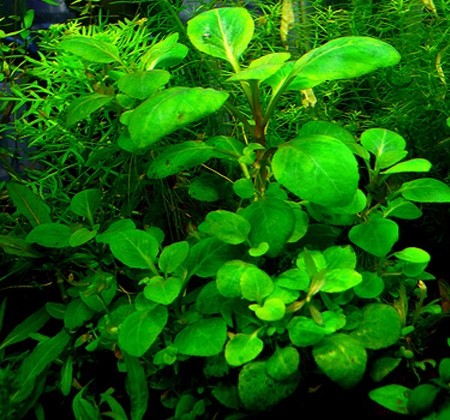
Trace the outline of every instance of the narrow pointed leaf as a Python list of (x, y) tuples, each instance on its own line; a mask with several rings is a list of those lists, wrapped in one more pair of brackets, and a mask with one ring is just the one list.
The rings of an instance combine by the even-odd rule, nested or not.
[(407, 161), (401, 162), (393, 166), (386, 170), (381, 172), (382, 175), (389, 174), (399, 173), (416, 172), (429, 172), (431, 168), (431, 163), (427, 159), (418, 158), (412, 159)]
[(148, 383), (144, 367), (140, 360), (136, 357), (131, 356), (125, 353), (124, 356), (125, 364), (127, 371), (126, 386), (126, 390), (130, 398), (131, 406), (131, 420), (142, 420), (147, 410), (149, 397)]

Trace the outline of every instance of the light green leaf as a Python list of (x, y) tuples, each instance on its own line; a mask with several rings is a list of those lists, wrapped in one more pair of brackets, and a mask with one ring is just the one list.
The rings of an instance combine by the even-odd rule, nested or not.
[(355, 269), (357, 262), (357, 257), (355, 252), (351, 246), (347, 245), (343, 246), (335, 246), (328, 248), (323, 252), (326, 262), (326, 266), (329, 270), (341, 268), (342, 269)]
[(383, 211), (383, 215), (385, 218), (390, 217), (394, 217), (407, 220), (411, 220), (416, 219), (422, 216), (422, 211), (414, 204), (400, 197), (390, 201), (388, 199), (388, 205)]
[(17, 404), (26, 399), (32, 393), (36, 379), (43, 372), (47, 369), (50, 364), (56, 360), (69, 343), (70, 339), (70, 335), (64, 330), (61, 330), (58, 334), (39, 343), (34, 349), (23, 361), (16, 375), (16, 383), (19, 388), (11, 397), (11, 402)]
[(13, 182), (8, 182), (6, 186), (9, 197), (13, 202), (19, 212), (26, 217), (33, 227), (37, 226), (44, 223), (50, 223), (52, 222), (49, 209), (41, 199), (32, 191), (24, 185)]
[(131, 219), (122, 219), (112, 223), (103, 233), (97, 235), (96, 241), (100, 243), (104, 243), (108, 244), (115, 240), (116, 233), (125, 231), (134, 230), (136, 227), (134, 223)]
[(240, 260), (230, 260), (221, 266), (217, 272), (216, 281), (217, 289), (220, 294), (225, 297), (230, 298), (241, 297), (241, 278), (243, 273), (251, 266), (250, 264)]
[(238, 61), (240, 57), (246, 49), (253, 36), (254, 28), (254, 22), (249, 12), (244, 8), (239, 8), (216, 8), (201, 14), (188, 21), (187, 30), (188, 37), (192, 43), (198, 50), (211, 56), (225, 60), (231, 63), (234, 69), (238, 69)]
[(63, 50), (69, 52), (86, 60), (98, 63), (110, 63), (120, 61), (120, 58), (118, 48), (114, 45), (91, 37), (79, 35), (81, 36), (71, 36), (66, 38), (59, 43), (58, 47)]
[(31, 243), (35, 243), (42, 246), (49, 248), (62, 248), (70, 246), (70, 238), (72, 234), (71, 230), (68, 226), (58, 223), (44, 223), (33, 228), (26, 238), (27, 242)]
[(419, 248), (413, 247), (408, 247), (399, 252), (395, 252), (393, 255), (399, 259), (406, 262), (412, 263), (416, 263), (421, 264), (429, 262), (431, 258), (429, 254), (425, 251)]
[(401, 385), (394, 384), (390, 384), (373, 390), (369, 392), (369, 398), (386, 408), (396, 413), (404, 414), (408, 414), (407, 404), (409, 396), (411, 389)]
[(345, 389), (351, 388), (358, 384), (363, 377), (366, 368), (367, 358), (367, 353), (363, 346), (356, 339), (344, 334), (336, 334), (325, 338), (313, 348), (313, 353), (314, 359), (322, 371), (332, 380)]
[(166, 279), (159, 276), (155, 276), (149, 280), (147, 284), (144, 289), (144, 296), (150, 300), (164, 305), (168, 305), (174, 301), (178, 296), (182, 288), (183, 284), (182, 280), (178, 278), (174, 277), (170, 277)]
[(354, 78), (368, 73), (380, 68), (392, 66), (398, 63), (400, 59), (400, 55), (394, 47), (376, 38), (355, 36), (343, 37), (332, 40), (321, 46), (310, 51), (299, 59), (296, 63), (290, 77), (298, 76), (295, 82), (298, 86), (300, 82), (302, 86), (297, 87), (301, 89), (311, 88), (328, 80), (332, 80)]
[(398, 312), (391, 306), (384, 304), (374, 303), (365, 306), (362, 311), (363, 319), (357, 328), (351, 332), (351, 336), (359, 340), (364, 347), (370, 349), (379, 349), (388, 347), (395, 344), (400, 339), (401, 333), (401, 322)]
[(186, 326), (184, 329), (179, 332), (175, 338), (174, 343), (175, 347), (178, 349), (179, 353), (192, 356), (200, 356), (204, 357), (218, 355), (223, 349), (223, 347), (227, 338), (227, 330), (225, 321), (221, 318), (211, 317), (213, 318), (202, 319)]
[(89, 117), (93, 113), (112, 101), (114, 97), (110, 95), (106, 95), (97, 93), (91, 93), (83, 96), (72, 101), (66, 110), (67, 114), (67, 118), (66, 122), (69, 127), (74, 125), (78, 122)]
[(288, 203), (282, 200), (274, 198), (260, 199), (238, 212), (242, 216), (250, 223), (251, 227), (249, 238), (252, 247), (258, 247), (263, 241), (269, 244), (269, 250), (266, 256), (273, 257), (278, 255), (293, 233), (296, 221), (294, 211)]
[(225, 357), (228, 364), (232, 366), (240, 366), (256, 358), (262, 351), (264, 347), (264, 342), (255, 334), (245, 334), (239, 333), (231, 337), (231, 338), (226, 345), (225, 350)]
[(281, 287), (292, 290), (307, 291), (309, 287), (310, 283), (310, 277), (306, 271), (296, 268), (290, 269), (280, 274), (275, 280), (276, 284)]
[(284, 316), (286, 312), (286, 307), (284, 303), (281, 299), (274, 297), (270, 297), (266, 299), (262, 305), (254, 304), (249, 306), (249, 309), (255, 312), (255, 315), (260, 319), (264, 321), (276, 321), (281, 320)]
[(141, 61), (145, 70), (151, 70), (157, 67), (162, 68), (166, 68), (174, 66), (180, 63), (186, 56), (189, 50), (186, 46), (177, 42), (179, 37), (178, 32), (170, 35), (161, 41), (151, 46), (147, 52), (142, 56)]
[(289, 346), (284, 348), (277, 348), (275, 352), (267, 361), (267, 371), (269, 375), (273, 378), (278, 381), (283, 381), (295, 374), (298, 370), (300, 362), (300, 356), (298, 351), (293, 347)]
[(161, 271), (166, 274), (174, 273), (181, 265), (186, 259), (188, 255), (190, 247), (187, 241), (179, 241), (164, 247), (159, 257), (158, 266)]
[(274, 289), (274, 284), (270, 276), (264, 271), (252, 264), (248, 264), (240, 276), (240, 284), (242, 296), (247, 300), (261, 303), (263, 299), (271, 294)]
[(263, 56), (251, 62), (248, 68), (237, 73), (233, 75), (228, 79), (229, 81), (250, 80), (254, 80), (263, 81), (271, 76), (277, 72), (290, 57), (290, 53), (271, 53)]
[(272, 168), (276, 179), (291, 192), (300, 198), (324, 206), (343, 206), (352, 201), (356, 193), (359, 179), (357, 162), (351, 151), (340, 141), (332, 137), (320, 135), (311, 135), (303, 137), (299, 137), (292, 141), (282, 144), (275, 153), (272, 163)]
[(82, 245), (88, 242), (96, 236), (97, 232), (96, 230), (92, 231), (84, 227), (83, 227), (73, 232), (69, 239), (69, 245), (72, 247), (77, 247)]
[(407, 161), (401, 162), (393, 166), (386, 170), (381, 172), (381, 174), (385, 175), (398, 173), (417, 172), (428, 172), (431, 168), (432, 164), (428, 160), (420, 158), (408, 160)]
[(286, 398), (294, 392), (297, 387), (299, 380), (299, 375), (293, 375), (293, 377), (282, 381), (277, 381), (268, 373), (267, 366), (267, 362), (257, 361), (245, 365), (239, 373), (238, 386), (239, 397), (246, 408), (253, 411), (264, 412)]
[(295, 346), (302, 347), (307, 347), (319, 343), (325, 336), (333, 333), (345, 326), (345, 318), (342, 314), (338, 314), (332, 311), (326, 311), (321, 314), (323, 325), (320, 325), (311, 318), (304, 316), (296, 316), (292, 318), (287, 327), (290, 340)]
[(396, 357), (396, 358), (388, 356), (383, 357), (379, 358), (374, 361), (371, 367), (370, 374), (371, 379), (376, 382), (380, 382), (385, 378), (393, 371), (397, 368), (402, 361), (401, 357)]
[(145, 353), (156, 340), (166, 325), (168, 318), (168, 312), (165, 306), (159, 305), (150, 310), (144, 311), (137, 311), (130, 314), (122, 323), (119, 328), (118, 344), (120, 348), (127, 352), (129, 355), (139, 357)]
[(148, 269), (153, 270), (159, 246), (157, 241), (153, 235), (145, 231), (134, 229), (123, 231), (115, 232), (114, 238), (110, 243), (111, 251), (115, 258), (116, 258), (124, 264), (132, 268)]
[(195, 302), (195, 306), (198, 311), (203, 314), (209, 315), (214, 314), (219, 314), (221, 310), (221, 305), (225, 302), (225, 298), (220, 294), (215, 283), (216, 282), (209, 282), (203, 287), (197, 297)]
[(250, 224), (245, 218), (238, 214), (224, 210), (217, 210), (208, 213), (204, 222), (201, 223), (198, 227), (199, 231), (215, 237), (220, 240), (226, 243), (235, 245), (246, 241), (251, 228)]
[(390, 220), (382, 218), (374, 218), (353, 227), (349, 232), (349, 238), (353, 243), (367, 252), (378, 257), (383, 257), (390, 252), (393, 246), (397, 241), (399, 237), (399, 229), (397, 224)]
[(346, 268), (338, 268), (336, 269), (327, 270), (325, 276), (325, 284), (319, 289), (323, 292), (332, 293), (337, 293), (342, 292), (348, 290), (362, 282), (362, 278), (361, 274), (354, 270)]
[(101, 202), (101, 194), (100, 190), (96, 189), (87, 189), (76, 194), (72, 199), (69, 208), (69, 210), (79, 216), (84, 217), (92, 224), (94, 223), (94, 214), (99, 207)]
[(228, 93), (211, 89), (180, 87), (174, 87), (162, 91), (154, 95), (145, 101), (130, 113), (128, 117), (128, 127), (130, 138), (119, 142), (119, 146), (130, 152), (135, 152), (147, 149), (162, 138), (187, 125), (203, 118), (217, 111), (224, 104), (228, 97)]
[(153, 70), (146, 72), (140, 71), (127, 74), (120, 78), (117, 83), (118, 87), (122, 92), (135, 99), (143, 100), (148, 98), (155, 93), (167, 83), (171, 77), (170, 73), (164, 70)]
[(127, 373), (126, 384), (126, 390), (130, 398), (131, 408), (131, 420), (142, 420), (144, 417), (148, 407), (149, 394), (148, 385), (148, 380), (144, 368), (144, 366), (137, 357), (133, 357), (125, 353), (123, 355)]
[(161, 179), (202, 164), (213, 157), (213, 148), (201, 142), (191, 141), (186, 141), (182, 143), (166, 147), (151, 163), (147, 172), (147, 175), (151, 178)]
[(362, 282), (354, 287), (354, 292), (358, 297), (368, 299), (375, 298), (380, 296), (384, 289), (384, 281), (376, 273), (368, 272), (362, 272)]
[[(28, 338), (31, 334), (39, 331), (46, 323), (51, 318), (44, 307), (35, 312), (17, 325), (15, 327), (12, 331), (8, 334), (0, 345), (0, 350), (2, 350), (8, 346), (22, 341)], [(6, 303), (3, 301), (3, 305)]]
[(423, 178), (403, 183), (401, 187), (397, 192), (400, 192), (405, 199), (422, 203), (450, 203), (450, 186), (438, 180), (431, 178)]

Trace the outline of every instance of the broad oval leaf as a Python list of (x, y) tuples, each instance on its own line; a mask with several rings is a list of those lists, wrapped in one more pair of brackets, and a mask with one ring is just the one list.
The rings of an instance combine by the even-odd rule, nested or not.
[(72, 234), (71, 230), (68, 226), (58, 223), (44, 223), (37, 226), (28, 234), (26, 238), (27, 242), (31, 243), (35, 243), (42, 246), (49, 248), (62, 248), (70, 246), (70, 238)]
[(300, 354), (293, 346), (289, 346), (284, 348), (277, 348), (275, 352), (267, 361), (267, 371), (271, 377), (272, 377), (276, 380), (281, 381), (285, 380), (296, 373), (298, 370), (300, 362)]
[(271, 294), (274, 289), (274, 284), (270, 276), (264, 271), (252, 264), (248, 264), (240, 276), (240, 283), (242, 296), (248, 300), (260, 303), (263, 299)]
[(346, 79), (358, 77), (383, 67), (393, 66), (400, 61), (400, 55), (396, 49), (387, 43), (375, 38), (355, 36), (350, 36), (334, 39), (302, 56), (295, 64), (291, 77), (295, 76), (302, 81), (303, 89), (313, 87), (328, 80)]
[(69, 206), (69, 210), (79, 216), (84, 217), (92, 224), (94, 219), (93, 216), (95, 212), (99, 207), (101, 202), (101, 194), (100, 190), (96, 189), (88, 189), (82, 191), (78, 193), (73, 197)]
[(190, 40), (195, 47), (200, 51), (207, 54), (230, 62), (235, 70), (238, 66), (238, 61), (240, 57), (246, 49), (253, 36), (254, 28), (254, 22), (249, 12), (244, 8), (216, 8), (201, 14), (188, 21), (187, 28), (187, 33)]
[(140, 357), (146, 352), (159, 336), (167, 322), (168, 316), (168, 312), (165, 306), (159, 305), (148, 311), (137, 311), (132, 313), (120, 324), (118, 340), (119, 347), (132, 356)]
[(264, 347), (264, 342), (255, 334), (251, 334), (251, 335), (239, 333), (231, 337), (230, 341), (226, 344), (225, 351), (225, 358), (228, 364), (232, 366), (240, 366), (256, 358), (260, 354)]
[(284, 316), (286, 312), (286, 307), (283, 301), (279, 298), (270, 296), (268, 299), (266, 299), (262, 305), (254, 304), (249, 306), (250, 309), (254, 311), (256, 316), (260, 319), (264, 321), (276, 321), (281, 320)]
[(88, 117), (93, 113), (107, 104), (113, 100), (113, 96), (96, 93), (92, 93), (83, 96), (72, 101), (66, 110), (67, 114), (67, 118), (66, 122), (69, 127), (84, 119)]
[(205, 221), (198, 226), (199, 231), (200, 231), (215, 237), (223, 242), (236, 245), (245, 242), (248, 238), (251, 227), (248, 221), (240, 215), (226, 210), (216, 210), (207, 214)]
[(163, 273), (167, 274), (175, 272), (186, 259), (190, 249), (188, 241), (179, 241), (164, 247), (159, 257), (158, 266)]
[(336, 334), (325, 338), (313, 348), (313, 355), (316, 362), (322, 371), (332, 380), (345, 389), (351, 388), (358, 384), (363, 377), (366, 368), (367, 358), (367, 352), (361, 343), (357, 340), (345, 334)]
[(221, 318), (214, 317), (212, 318), (202, 319), (186, 326), (184, 329), (179, 332), (175, 338), (174, 343), (175, 347), (178, 349), (179, 353), (192, 356), (200, 356), (204, 357), (218, 355), (223, 349), (223, 347), (227, 338), (227, 330), (225, 321)]
[(138, 72), (127, 74), (119, 79), (117, 83), (120, 90), (131, 97), (136, 99), (143, 100), (148, 98), (162, 87), (167, 84), (171, 76), (170, 73), (164, 70), (153, 70), (146, 72)]
[(349, 231), (349, 238), (353, 243), (367, 252), (378, 257), (383, 257), (390, 252), (393, 246), (399, 238), (399, 228), (397, 224), (390, 220), (382, 218), (374, 218), (355, 226)]
[(375, 389), (369, 392), (369, 398), (386, 408), (396, 413), (404, 414), (408, 414), (408, 410), (407, 406), (410, 393), (411, 393), (411, 389), (401, 385), (394, 384), (390, 384), (385, 386)]
[(116, 258), (124, 264), (132, 268), (149, 269), (153, 269), (157, 254), (158, 254), (158, 242), (153, 235), (148, 232), (135, 229), (132, 230), (120, 231), (114, 234), (114, 238), (110, 243), (111, 251), (115, 258)]
[(375, 298), (381, 295), (385, 287), (383, 279), (375, 273), (371, 272), (362, 272), (362, 282), (354, 287), (354, 291), (357, 297), (368, 299)]
[(249, 263), (239, 260), (230, 260), (221, 266), (217, 272), (216, 280), (217, 288), (218, 292), (223, 296), (229, 298), (241, 297), (241, 287), (240, 283), (242, 274), (247, 270), (250, 265)]
[(115, 45), (91, 37), (79, 35), (81, 36), (71, 36), (61, 41), (58, 46), (61, 50), (67, 51), (86, 60), (98, 63), (110, 63), (120, 61), (120, 57), (118, 49)]
[(431, 178), (423, 178), (403, 183), (401, 187), (397, 192), (400, 192), (405, 199), (423, 203), (450, 203), (450, 186), (438, 180)]
[(365, 306), (362, 311), (363, 319), (356, 329), (351, 332), (352, 337), (359, 340), (364, 347), (370, 349), (379, 349), (388, 347), (395, 344), (400, 338), (401, 334), (401, 321), (398, 312), (391, 306), (384, 304), (374, 303)]
[(142, 57), (141, 61), (145, 70), (151, 70), (155, 68), (167, 68), (179, 64), (186, 56), (189, 50), (186, 46), (177, 42), (179, 37), (179, 33), (174, 33), (161, 41), (151, 46), (149, 50)]
[(429, 253), (419, 248), (413, 247), (408, 247), (399, 252), (395, 252), (393, 255), (399, 259), (411, 263), (416, 263), (421, 264), (430, 262), (431, 257)]
[(135, 109), (129, 113), (128, 120), (128, 127), (130, 138), (118, 143), (125, 150), (132, 152), (136, 152), (149, 147), (167, 135), (185, 126), (217, 111), (224, 104), (228, 97), (228, 93), (211, 89), (179, 87), (174, 87), (165, 90), (154, 95), (145, 101)]
[(182, 288), (183, 284), (182, 280), (178, 278), (174, 277), (170, 277), (166, 279), (159, 276), (155, 276), (149, 280), (144, 290), (144, 295), (148, 300), (165, 305), (168, 305), (174, 301), (178, 296)]
[(232, 81), (245, 80), (255, 80), (262, 81), (270, 77), (277, 72), (290, 57), (290, 53), (271, 53), (273, 54), (268, 54), (255, 60), (250, 64), (248, 68), (233, 75), (228, 80)]
[(335, 269), (327, 270), (325, 276), (325, 284), (319, 289), (323, 292), (332, 293), (336, 293), (345, 291), (350, 289), (356, 286), (362, 282), (362, 278), (361, 274), (356, 271), (352, 269), (346, 268), (337, 268)]
[(324, 206), (344, 206), (353, 200), (357, 190), (359, 178), (357, 161), (350, 150), (340, 141), (332, 137), (321, 135), (308, 135), (283, 144), (276, 152), (272, 161), (272, 168), (276, 179), (290, 191), (302, 199)]
[(411, 159), (397, 164), (384, 171), (381, 172), (382, 175), (399, 173), (416, 172), (429, 172), (432, 166), (431, 162), (426, 159), (418, 158), (414, 158), (416, 159)]

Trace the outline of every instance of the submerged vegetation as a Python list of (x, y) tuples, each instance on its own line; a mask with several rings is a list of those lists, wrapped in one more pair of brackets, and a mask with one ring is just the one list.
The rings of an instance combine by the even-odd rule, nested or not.
[(324, 400), (336, 406), (335, 411), (349, 415), (348, 398), (355, 418), (374, 418), (392, 413), (432, 420), (450, 416), (449, 302), (446, 260), (449, 254), (449, 182), (448, 37), (450, 6), (444, 1), (251, 1), (208, 2), (159, 0), (122, 3), (76, 1), (69, 4), (71, 17), (40, 30), (34, 10), (24, 11), (13, 27), (5, 24), (0, 34), (1, 73), (0, 238), (0, 416), (6, 420), (59, 413), (77, 418), (233, 419), (268, 416), (294, 405), (304, 413), (320, 415)]

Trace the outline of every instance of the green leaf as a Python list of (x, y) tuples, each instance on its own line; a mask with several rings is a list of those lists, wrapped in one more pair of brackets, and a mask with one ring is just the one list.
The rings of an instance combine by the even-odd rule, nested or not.
[(310, 277), (306, 271), (295, 268), (294, 269), (290, 269), (280, 274), (275, 280), (276, 284), (279, 286), (287, 289), (303, 291), (305, 292), (308, 291), (310, 283)]
[(322, 292), (333, 293), (343, 292), (356, 286), (362, 282), (362, 278), (361, 274), (354, 270), (346, 268), (339, 268), (335, 269), (327, 270), (325, 276), (325, 283), (320, 289)]
[(60, 42), (58, 47), (63, 50), (71, 53), (82, 58), (83, 59), (97, 63), (110, 63), (120, 61), (120, 57), (118, 49), (115, 45), (101, 41), (101, 40), (85, 36), (70, 36)]
[(189, 276), (196, 275), (203, 278), (211, 277), (215, 276), (220, 267), (227, 261), (235, 259), (241, 252), (230, 245), (227, 244), (214, 238), (206, 238), (191, 247), (191, 251), (186, 261), (186, 264), (189, 270)]
[(226, 243), (235, 245), (247, 241), (251, 227), (248, 221), (240, 215), (226, 210), (217, 210), (208, 213), (204, 222), (201, 223), (198, 227), (199, 231), (215, 237), (220, 240)]
[(11, 255), (15, 255), (21, 257), (38, 258), (42, 256), (42, 254), (33, 248), (31, 244), (24, 239), (12, 236), (13, 235), (0, 235), (0, 247), (3, 248), (4, 252)]
[(71, 230), (68, 226), (58, 223), (43, 223), (33, 228), (26, 238), (27, 242), (31, 243), (35, 243), (42, 246), (49, 248), (64, 248), (70, 246), (70, 238), (73, 232)]
[(351, 336), (360, 341), (362, 345), (366, 348), (375, 350), (388, 347), (397, 343), (401, 335), (401, 322), (398, 312), (391, 306), (384, 304), (374, 303), (365, 306), (362, 311), (363, 319), (357, 328), (351, 332)]
[(352, 247), (348, 245), (344, 246), (335, 246), (328, 248), (323, 252), (326, 262), (326, 266), (328, 270), (337, 269), (356, 269), (357, 259), (356, 254)]
[(151, 163), (147, 172), (147, 175), (151, 178), (161, 179), (202, 164), (213, 157), (213, 148), (201, 142), (191, 141), (186, 141), (182, 143), (166, 147)]
[(252, 265), (240, 260), (231, 260), (226, 262), (221, 266), (217, 272), (216, 281), (217, 289), (220, 294), (225, 297), (230, 298), (241, 297), (241, 280), (242, 274)]
[(243, 178), (236, 180), (233, 184), (233, 190), (240, 198), (244, 199), (248, 199), (252, 197), (255, 193), (253, 183), (250, 179), (244, 178)]
[(47, 369), (50, 364), (56, 360), (69, 343), (70, 339), (70, 336), (64, 329), (54, 336), (55, 337), (48, 338), (38, 344), (35, 348), (23, 361), (17, 373), (16, 379), (19, 389), (11, 397), (11, 402), (17, 404), (26, 399), (32, 393), (36, 379), (43, 372)]
[(134, 230), (136, 227), (133, 221), (129, 219), (122, 219), (112, 223), (104, 232), (96, 236), (96, 241), (100, 243), (104, 243), (109, 244), (115, 240), (116, 233), (125, 231)]
[(119, 328), (119, 334), (118, 341), (119, 347), (132, 356), (140, 357), (148, 350), (158, 337), (166, 325), (168, 318), (168, 312), (166, 307), (159, 305), (150, 310), (133, 312), (123, 321)]
[(65, 360), (61, 369), (61, 379), (60, 388), (63, 395), (67, 397), (70, 393), (72, 387), (73, 379), (73, 358), (70, 356), (65, 359)]
[(218, 200), (221, 196), (220, 191), (217, 184), (217, 177), (206, 174), (202, 174), (199, 176), (194, 178), (191, 182), (188, 187), (188, 194), (193, 198), (200, 201), (205, 202), (213, 202)]
[(103, 402), (107, 403), (110, 409), (111, 417), (118, 420), (128, 420), (128, 416), (126, 414), (124, 409), (120, 403), (112, 395), (114, 388), (109, 388), (106, 392), (102, 393), (101, 395), (100, 406)]
[(154, 70), (146, 72), (140, 71), (127, 74), (120, 78), (117, 84), (119, 89), (124, 93), (133, 98), (141, 100), (145, 100), (155, 93), (161, 88), (169, 82), (171, 76), (170, 73), (164, 70)]
[(82, 300), (78, 299), (73, 299), (67, 306), (64, 313), (64, 324), (67, 329), (72, 330), (82, 326), (86, 323), (86, 321), (90, 320), (94, 313), (94, 311), (85, 304)]
[(94, 214), (100, 206), (101, 200), (101, 194), (100, 190), (96, 189), (88, 189), (80, 192), (75, 195), (72, 199), (69, 208), (69, 210), (79, 216), (84, 217), (88, 220), (92, 226), (94, 222)]
[(249, 12), (244, 8), (216, 8), (201, 14), (188, 21), (187, 30), (188, 37), (192, 43), (198, 50), (211, 56), (225, 60), (231, 63), (234, 69), (238, 68), (238, 63), (239, 57), (243, 54), (252, 38), (254, 30), (254, 22)]
[(390, 217), (394, 217), (407, 220), (411, 220), (416, 219), (422, 216), (422, 211), (414, 204), (402, 198), (397, 198), (391, 201), (388, 200), (388, 205), (383, 211), (383, 216), (386, 218)]
[(127, 372), (126, 384), (126, 390), (130, 398), (131, 406), (131, 420), (142, 420), (144, 417), (148, 407), (149, 394), (147, 377), (144, 368), (144, 366), (137, 357), (133, 357), (125, 353), (123, 355)]
[(309, 218), (308, 213), (302, 210), (299, 204), (290, 202), (291, 208), (293, 209), (294, 217), (294, 228), (288, 240), (288, 243), (294, 243), (298, 241), (305, 236), (308, 230), (309, 224)]
[(159, 257), (158, 264), (159, 269), (165, 274), (169, 274), (173, 273), (178, 270), (181, 265), (186, 259), (188, 255), (190, 247), (188, 242), (184, 241), (180, 241), (164, 247)]
[(21, 214), (26, 217), (32, 226), (35, 227), (44, 223), (50, 223), (52, 222), (49, 209), (40, 198), (24, 185), (12, 182), (8, 182), (6, 186), (8, 194), (13, 203)]
[(254, 304), (249, 306), (250, 310), (254, 311), (256, 316), (260, 319), (264, 321), (276, 321), (281, 320), (284, 316), (286, 312), (286, 307), (284, 303), (281, 299), (274, 297), (270, 297), (266, 299), (262, 305)]
[(361, 144), (374, 155), (376, 159), (376, 164), (375, 166), (376, 170), (382, 169), (393, 165), (403, 159), (408, 153), (405, 151), (406, 143), (402, 136), (390, 130), (378, 128), (372, 128), (363, 132), (361, 136)]
[(402, 361), (402, 358), (395, 358), (386, 356), (375, 360), (372, 365), (370, 373), (370, 377), (371, 377), (373, 381), (378, 382), (382, 381), (388, 375), (397, 368)]
[(70, 127), (74, 125), (78, 122), (89, 117), (93, 113), (112, 101), (114, 97), (111, 95), (107, 95), (96, 93), (90, 93), (74, 100), (70, 104), (66, 109), (67, 115), (67, 125)]
[(246, 408), (253, 411), (263, 412), (274, 406), (286, 398), (294, 392), (298, 384), (298, 375), (282, 381), (277, 381), (268, 373), (267, 366), (267, 362), (257, 361), (245, 365), (239, 373), (238, 386), (239, 397)]
[(174, 277), (170, 277), (166, 279), (159, 276), (155, 276), (148, 281), (146, 286), (144, 289), (144, 296), (148, 299), (157, 303), (168, 305), (174, 301), (178, 296), (182, 288), (183, 284), (182, 280), (178, 278)]
[(188, 53), (188, 48), (184, 45), (178, 43), (179, 33), (175, 33), (170, 35), (161, 41), (151, 46), (147, 52), (142, 56), (141, 61), (145, 70), (151, 70), (157, 67), (162, 68), (167, 68), (179, 64), (185, 57)]
[(242, 296), (247, 300), (260, 303), (263, 299), (271, 294), (274, 289), (274, 284), (270, 276), (264, 271), (252, 264), (248, 264), (240, 276), (240, 284)]
[(408, 388), (401, 385), (391, 384), (373, 390), (369, 392), (369, 396), (372, 400), (386, 408), (396, 413), (404, 414), (408, 414), (407, 404), (408, 400), (411, 390)]
[[(6, 308), (7, 298), (4, 298), (0, 306), (0, 333), (2, 330), (3, 326), (4, 316)], [(3, 347), (4, 348), (3, 344), (4, 343), (0, 344), (0, 351)]]
[(119, 141), (119, 146), (130, 152), (135, 152), (147, 149), (162, 138), (187, 125), (203, 118), (215, 112), (222, 107), (228, 97), (228, 93), (211, 89), (179, 87), (173, 87), (157, 93), (145, 101), (130, 113), (128, 119), (128, 128), (130, 136), (129, 140)]
[(188, 325), (176, 335), (174, 342), (175, 347), (178, 349), (179, 353), (192, 356), (200, 356), (204, 357), (217, 355), (221, 352), (227, 338), (227, 330), (225, 321), (221, 318), (211, 317), (213, 318), (201, 319)]
[(351, 151), (340, 141), (332, 137), (321, 135), (308, 135), (282, 144), (275, 153), (272, 162), (272, 168), (276, 179), (291, 192), (300, 198), (324, 206), (343, 206), (352, 201), (356, 193), (359, 179), (357, 162)]
[(74, 414), (75, 420), (81, 420), (88, 419), (97, 420), (101, 420), (101, 417), (98, 406), (95, 403), (92, 398), (84, 398), (83, 395), (87, 387), (83, 387), (77, 394), (74, 398), (72, 402), (72, 410)]
[(345, 318), (342, 314), (338, 314), (332, 311), (326, 311), (321, 314), (323, 325), (320, 325), (311, 318), (303, 316), (296, 316), (292, 318), (287, 327), (290, 340), (295, 346), (302, 347), (307, 347), (319, 343), (325, 336), (333, 333), (345, 326)]
[(397, 224), (390, 220), (382, 218), (373, 218), (365, 222), (351, 228), (349, 232), (349, 238), (353, 243), (367, 252), (378, 257), (383, 257), (390, 252), (393, 246), (397, 241), (399, 237), (399, 229)]
[(283, 381), (298, 372), (300, 361), (300, 356), (298, 351), (293, 347), (289, 346), (284, 348), (277, 348), (275, 352), (267, 361), (267, 371), (269, 375), (273, 378), (278, 381)]
[(225, 357), (228, 364), (232, 366), (240, 366), (256, 358), (262, 351), (264, 347), (264, 342), (255, 334), (245, 334), (239, 333), (231, 337), (231, 338), (226, 345), (225, 350)]
[(380, 296), (384, 289), (384, 281), (376, 273), (368, 272), (362, 272), (362, 282), (354, 287), (354, 292), (358, 297), (368, 299), (375, 298)]
[[(2, 350), (8, 346), (22, 341), (28, 338), (31, 334), (36, 332), (42, 328), (46, 323), (51, 318), (44, 307), (35, 312), (17, 325), (6, 337), (0, 345), (0, 350)], [(6, 303), (3, 301), (3, 305)]]
[(420, 417), (430, 414), (433, 409), (436, 399), (441, 390), (441, 389), (434, 385), (427, 383), (423, 383), (425, 384), (420, 384), (413, 389), (409, 395), (407, 407), (410, 415)]
[(203, 287), (197, 297), (195, 304), (196, 309), (203, 314), (211, 315), (212, 314), (219, 314), (221, 310), (221, 306), (225, 300), (223, 296), (219, 292), (215, 283), (216, 282), (209, 282)]
[(422, 178), (403, 183), (401, 187), (397, 192), (401, 193), (405, 199), (422, 203), (450, 203), (450, 186), (449, 186), (441, 181), (431, 178)]
[(399, 259), (406, 262), (412, 263), (416, 263), (421, 264), (429, 262), (431, 258), (429, 254), (425, 251), (419, 248), (413, 247), (408, 247), (399, 252), (395, 252), (393, 255)]
[(134, 268), (147, 269), (154, 270), (154, 265), (159, 248), (158, 242), (153, 235), (145, 231), (134, 229), (133, 230), (119, 231), (114, 234), (114, 239), (110, 243), (111, 252), (118, 260), (129, 267)]
[(431, 168), (431, 162), (425, 159), (419, 158), (415, 158), (417, 159), (412, 159), (407, 161), (401, 162), (393, 166), (386, 170), (381, 172), (381, 174), (386, 175), (398, 173), (417, 172), (428, 172)]
[(73, 232), (69, 239), (69, 245), (72, 247), (77, 247), (82, 245), (88, 242), (96, 236), (97, 232), (96, 230), (92, 231), (84, 227), (83, 227)]
[(315, 345), (312, 352), (315, 361), (322, 371), (332, 380), (343, 388), (348, 389), (357, 385), (363, 377), (366, 368), (367, 358), (367, 353), (363, 346), (355, 339), (345, 334), (336, 334), (324, 338), (321, 342)]
[(233, 75), (228, 79), (229, 81), (250, 80), (254, 80), (263, 81), (271, 76), (277, 72), (290, 57), (290, 53), (271, 53), (263, 56), (251, 62), (248, 68), (237, 73)]
[(376, 38), (355, 36), (343, 37), (332, 40), (321, 46), (310, 51), (299, 59), (296, 63), (290, 77), (297, 76), (296, 82), (298, 85), (300, 79), (302, 85), (299, 89), (311, 88), (328, 80), (346, 79), (358, 77), (380, 68), (392, 66), (398, 63), (400, 59), (400, 55), (394, 47)]
[(258, 247), (263, 241), (269, 244), (269, 250), (266, 256), (273, 257), (278, 255), (293, 233), (296, 220), (293, 210), (289, 204), (283, 200), (272, 198), (258, 200), (239, 212), (239, 215), (243, 216), (250, 223), (251, 227), (249, 238), (252, 247)]
[(443, 358), (439, 363), (438, 372), (439, 370), (439, 375), (443, 382), (448, 383), (450, 382), (450, 358)]

